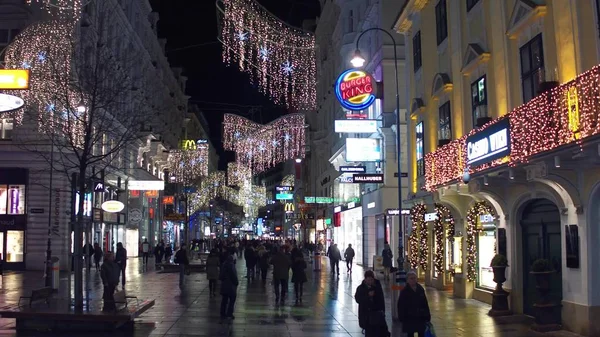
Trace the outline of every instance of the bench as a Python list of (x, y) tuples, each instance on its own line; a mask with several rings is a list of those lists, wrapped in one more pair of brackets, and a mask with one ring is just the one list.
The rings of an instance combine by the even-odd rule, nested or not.
[[(62, 300), (52, 301), (51, 306), (33, 307), (23, 307), (15, 305), (8, 305), (0, 307), (0, 317), (16, 319), (16, 331), (77, 331), (81, 332), (96, 331), (132, 330), (134, 326), (134, 320), (154, 306), (156, 300), (139, 300), (133, 296), (126, 296), (124, 292), (116, 292), (115, 297), (115, 303), (121, 305), (116, 311), (108, 312), (102, 312), (102, 301), (95, 301), (88, 311), (75, 312), (69, 309), (69, 302)], [(128, 301), (134, 297), (137, 301)]]
[(33, 307), (31, 306), (35, 303), (33, 302), (44, 301), (48, 306), (50, 305), (49, 300), (52, 296), (54, 290), (50, 287), (43, 287), (45, 288), (36, 289), (31, 291), (31, 296), (21, 296), (19, 299), (18, 305), (20, 308), (22, 299), (29, 299), (29, 307)]

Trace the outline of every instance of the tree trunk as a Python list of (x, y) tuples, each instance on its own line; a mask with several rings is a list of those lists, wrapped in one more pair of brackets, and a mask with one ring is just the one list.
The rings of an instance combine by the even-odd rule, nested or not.
[(85, 179), (86, 175), (86, 165), (80, 166), (78, 181), (78, 192), (79, 196), (78, 207), (78, 214), (75, 215), (77, 220), (73, 230), (74, 234), (73, 246), (74, 248), (74, 308), (77, 311), (83, 311), (83, 283), (82, 238), (82, 229), (84, 226), (84, 206), (86, 187), (86, 183)]

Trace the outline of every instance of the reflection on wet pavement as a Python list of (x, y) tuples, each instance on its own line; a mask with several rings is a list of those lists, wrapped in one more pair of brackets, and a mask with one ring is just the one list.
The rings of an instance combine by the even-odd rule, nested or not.
[[(130, 259), (127, 272), (127, 293), (143, 299), (156, 299), (156, 305), (137, 320), (134, 336), (177, 336), (288, 337), (302, 336), (323, 337), (353, 337), (363, 336), (358, 323), (358, 307), (353, 298), (355, 289), (362, 281), (362, 268), (355, 268), (351, 275), (342, 273), (339, 277), (331, 277), (327, 270), (319, 272), (308, 271), (309, 282), (305, 285), (303, 305), (294, 305), (293, 287), (290, 283), (290, 296), (284, 305), (277, 306), (269, 279), (265, 285), (262, 281), (247, 282), (243, 259), (238, 263), (239, 283), (234, 322), (221, 324), (219, 317), (220, 297), (210, 298), (208, 292), (208, 282), (204, 273), (189, 275), (183, 289), (178, 288), (178, 273), (164, 274), (155, 273), (153, 264), (146, 270), (139, 259)], [(528, 330), (529, 320), (521, 316), (493, 319), (487, 315), (490, 306), (474, 300), (453, 299), (450, 293), (427, 289), (434, 324), (438, 337), (476, 337), (503, 336), (510, 337), (559, 336), (576, 336), (565, 332), (549, 334), (538, 334)], [(19, 296), (30, 294), (31, 289), (43, 287), (43, 276), (41, 272), (10, 273), (2, 277), (0, 285), (0, 304), (18, 303)], [(90, 275), (90, 303), (100, 304), (102, 291), (99, 275), (94, 269)], [(392, 331), (392, 336), (401, 336), (399, 325), (391, 320), (389, 284), (383, 283), (386, 292), (388, 324)], [(0, 319), (0, 336), (27, 336), (14, 332), (15, 322), (10, 319)], [(61, 290), (57, 297), (66, 298), (67, 278), (66, 274), (61, 277)], [(111, 333), (111, 337), (132, 336), (126, 333)], [(107, 334), (84, 333), (86, 337), (103, 336)], [(44, 334), (44, 336), (70, 336), (69, 334)], [(41, 336), (38, 332), (29, 336)], [(71, 336), (83, 335), (79, 333)]]

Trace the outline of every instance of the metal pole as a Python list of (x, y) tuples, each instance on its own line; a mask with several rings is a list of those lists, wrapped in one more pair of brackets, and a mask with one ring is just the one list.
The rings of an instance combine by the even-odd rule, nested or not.
[(50, 165), (50, 178), (49, 187), (48, 210), (48, 233), (47, 244), (46, 257), (45, 280), (45, 287), (52, 287), (52, 263), (51, 258), (52, 252), (51, 247), (52, 225), (52, 200), (53, 192), (52, 194), (53, 186), (53, 168), (54, 148), (53, 144), (54, 138), (54, 131), (51, 134), (51, 142)]
[[(363, 35), (368, 32), (374, 30), (382, 31), (390, 37), (394, 46), (394, 60), (396, 95), (396, 120), (397, 128), (396, 132), (397, 150), (397, 163), (398, 207), (400, 213), (401, 213), (402, 207), (401, 158), (401, 147), (400, 124), (401, 126), (400, 113), (399, 86), (398, 69), (397, 45), (395, 38), (388, 31), (378, 27), (372, 27), (362, 32), (359, 36), (356, 42), (356, 49), (359, 50), (359, 42)], [(398, 262), (399, 276), (397, 280), (400, 285), (404, 287), (406, 280), (406, 272), (404, 269), (404, 259), (405, 261), (403, 242), (404, 244), (403, 222), (403, 218), (402, 214), (399, 214), (398, 250), (399, 255)]]

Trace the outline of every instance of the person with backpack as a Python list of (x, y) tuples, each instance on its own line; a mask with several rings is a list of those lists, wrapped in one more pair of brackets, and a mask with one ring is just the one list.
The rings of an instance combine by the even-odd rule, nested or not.
[(186, 271), (189, 266), (189, 261), (185, 243), (183, 243), (181, 247), (177, 252), (175, 256), (175, 260), (174, 262), (179, 265), (180, 269), (180, 274), (179, 287), (183, 287), (184, 283), (184, 279), (186, 272)]

